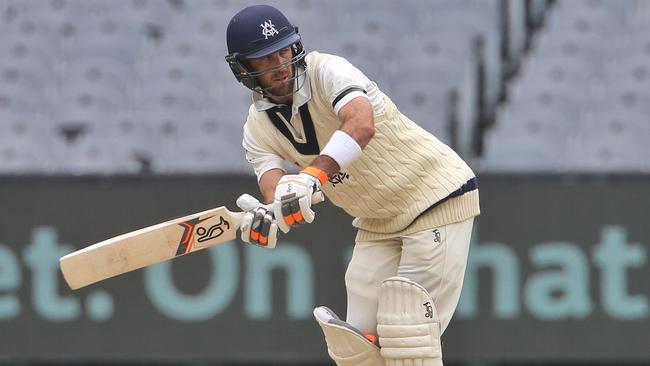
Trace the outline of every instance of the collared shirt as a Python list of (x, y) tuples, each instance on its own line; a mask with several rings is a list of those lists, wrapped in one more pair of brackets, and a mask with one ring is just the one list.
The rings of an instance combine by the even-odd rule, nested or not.
[(374, 115), (374, 135), (359, 157), (321, 187), (330, 202), (355, 217), (353, 225), (361, 231), (381, 236), (412, 230), (421, 231), (463, 221), (480, 213), (477, 189), (468, 191), (462, 187), (472, 181), (474, 173), (454, 151), (400, 112), (391, 100), (377, 88), (376, 84), (343, 58), (311, 51), (306, 57), (307, 72), (310, 82), (311, 98), (292, 119), (305, 132), (300, 139), (278, 122), (288, 123), (279, 110), (272, 118), (268, 110), (260, 112), (252, 105), (244, 128), (244, 146), (247, 150), (246, 155), (260, 178), (269, 168), (282, 167), (282, 161), (301, 169), (309, 165), (343, 123), (336, 110), (342, 106), (344, 98), (357, 92), (369, 99)]
[[(363, 97), (369, 100), (375, 116), (383, 114), (385, 110), (383, 95), (375, 83), (370, 80), (358, 69), (342, 57), (333, 56), (307, 69), (316, 75), (308, 75), (303, 68), (298, 68), (299, 76), (296, 80), (296, 87), (302, 84), (302, 87), (293, 93), (292, 115), (298, 114), (301, 106), (312, 100), (313, 90), (322, 90), (329, 101), (336, 116), (347, 103), (358, 97)], [(273, 169), (280, 169), (286, 171), (283, 163), (285, 158), (276, 152), (267, 150), (250, 132), (248, 125), (244, 126), (243, 146), (246, 152), (246, 158), (253, 166), (258, 179), (267, 171)], [(250, 113), (266, 111), (271, 108), (280, 106), (254, 91), (252, 96), (253, 104)], [(303, 125), (297, 125), (290, 128), (294, 133), (294, 139), (302, 139)], [(301, 120), (292, 118), (290, 124)], [(311, 85), (312, 80), (320, 85)]]

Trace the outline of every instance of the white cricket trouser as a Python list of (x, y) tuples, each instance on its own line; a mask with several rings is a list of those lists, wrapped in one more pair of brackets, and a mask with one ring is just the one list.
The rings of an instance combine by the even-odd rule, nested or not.
[(410, 235), (382, 240), (357, 242), (345, 276), (348, 300), (346, 321), (366, 334), (376, 334), (378, 301), (378, 296), (381, 282), (388, 277), (401, 276), (415, 281), (428, 290), (432, 297), (439, 318), (441, 332), (445, 330), (451, 319), (459, 300), (468, 257), (469, 247), (474, 218), (465, 221), (415, 233)]

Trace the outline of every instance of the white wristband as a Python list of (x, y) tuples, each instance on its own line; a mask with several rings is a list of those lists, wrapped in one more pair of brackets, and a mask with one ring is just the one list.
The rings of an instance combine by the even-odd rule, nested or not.
[(321, 155), (327, 155), (337, 162), (341, 169), (348, 166), (360, 156), (362, 152), (360, 145), (350, 136), (346, 133), (340, 130), (336, 130), (326, 145), (321, 152)]

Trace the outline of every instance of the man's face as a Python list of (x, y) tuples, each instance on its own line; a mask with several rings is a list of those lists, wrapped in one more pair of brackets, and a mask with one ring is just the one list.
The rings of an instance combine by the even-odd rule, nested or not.
[(263, 57), (248, 60), (250, 67), (255, 71), (263, 71), (267, 69), (276, 67), (282, 64), (286, 63), (286, 65), (270, 72), (265, 73), (257, 77), (258, 81), (263, 88), (272, 87), (265, 92), (272, 97), (275, 95), (280, 96), (291, 94), (293, 91), (294, 80), (292, 79), (293, 75), (293, 68), (290, 62), (293, 55), (290, 46), (279, 51)]

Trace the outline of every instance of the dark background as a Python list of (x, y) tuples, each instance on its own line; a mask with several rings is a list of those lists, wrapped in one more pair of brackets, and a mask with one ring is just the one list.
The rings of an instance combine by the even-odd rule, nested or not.
[[(244, 192), (257, 193), (254, 178), (241, 176), (70, 178), (35, 177), (7, 178), (0, 180), (0, 273), (6, 277), (0, 283), (0, 363), (44, 362), (48, 363), (91, 362), (190, 362), (290, 364), (330, 364), (322, 335), (311, 315), (312, 306), (327, 305), (344, 317), (345, 297), (343, 282), (346, 259), (355, 237), (349, 216), (327, 203), (318, 207), (316, 221), (283, 236), (274, 252), (234, 242), (168, 262), (176, 294), (173, 300), (146, 281), (146, 275), (160, 286), (162, 281), (158, 267), (137, 271), (73, 292), (67, 288), (56, 268), (56, 253), (34, 255), (38, 234), (45, 231), (63, 254), (103, 239), (179, 216), (222, 205), (235, 210), (234, 199)], [(650, 359), (650, 317), (647, 306), (628, 319), (603, 305), (604, 286), (643, 303), (649, 295), (647, 253), (650, 236), (645, 212), (650, 203), (647, 177), (529, 176), (485, 175), (480, 177), (482, 214), (477, 222), (461, 306), (443, 338), (444, 358), (453, 364), (490, 363), (647, 363)], [(604, 229), (624, 233), (626, 246), (635, 245), (636, 260), (623, 270), (624, 283), (605, 284), (606, 277), (596, 258)], [(575, 298), (589, 307), (578, 315), (571, 313), (550, 318), (541, 316), (530, 296), (533, 281), (560, 276), (548, 301), (562, 303), (569, 295), (561, 289), (586, 282), (588, 288)], [(514, 278), (506, 278), (515, 294), (515, 306), (505, 313), (497, 310), (498, 290), (496, 270), (485, 262), (485, 248), (499, 248), (515, 267)], [(534, 252), (557, 245), (568, 250), (566, 256), (579, 258), (577, 272), (563, 265), (564, 252), (542, 265), (534, 259)], [(10, 280), (7, 255), (14, 257), (22, 275), (18, 283)], [(17, 300), (21, 307), (18, 315), (3, 313), (3, 303)], [(46, 288), (47, 283), (56, 285), (56, 299), (51, 301)], [(107, 294), (112, 307), (106, 314), (100, 310)], [(625, 253), (608, 253), (613, 262), (621, 261)], [(207, 312), (201, 310), (200, 301), (211, 304)], [(586, 278), (572, 278), (586, 268)], [(476, 298), (474, 311), (466, 304)]]

